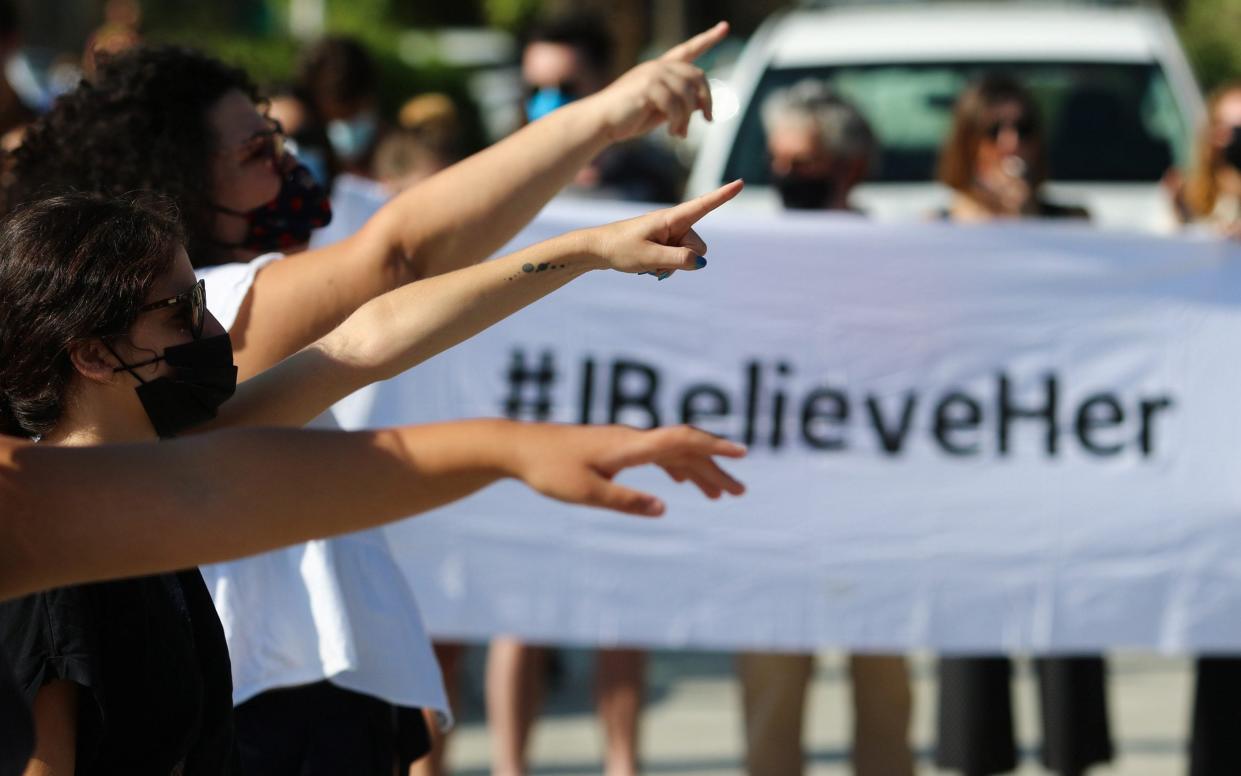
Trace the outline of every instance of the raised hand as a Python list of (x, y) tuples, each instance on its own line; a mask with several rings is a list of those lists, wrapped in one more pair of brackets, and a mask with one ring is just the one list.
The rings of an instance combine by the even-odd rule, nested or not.
[(667, 120), (670, 134), (686, 137), (690, 117), (695, 110), (701, 110), (707, 119), (711, 121), (711, 97), (705, 74), (692, 63), (726, 37), (729, 30), (728, 22), (721, 22), (710, 29), (693, 37), (674, 47), (657, 59), (635, 66), (603, 90), (589, 98), (602, 112), (609, 136), (614, 141), (621, 141), (645, 134)]
[(695, 270), (705, 265), (706, 244), (692, 226), (709, 213), (737, 195), (743, 187), (742, 180), (736, 180), (713, 191), (672, 207), (652, 212), (635, 218), (581, 231), (588, 253), (597, 258), (602, 265), (622, 272), (664, 274), (678, 269)]
[(645, 431), (618, 425), (589, 427), (548, 424), (522, 424), (518, 431), (518, 442), (516, 476), (537, 492), (560, 501), (608, 509), (634, 515), (656, 517), (666, 511), (663, 501), (653, 495), (614, 483), (613, 478), (624, 469), (647, 464), (659, 465), (677, 482), (691, 481), (708, 497), (714, 499), (726, 493), (736, 496), (744, 493), (744, 486), (716, 464), (714, 457), (742, 458), (746, 451), (744, 447), (688, 426), (669, 427)]

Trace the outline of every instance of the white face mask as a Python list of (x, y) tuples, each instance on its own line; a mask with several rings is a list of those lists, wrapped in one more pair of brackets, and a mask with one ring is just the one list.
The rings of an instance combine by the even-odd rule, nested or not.
[(355, 161), (362, 157), (372, 144), (378, 131), (378, 118), (374, 112), (366, 111), (350, 119), (328, 121), (326, 128), (326, 132), (335, 154), (345, 162)]

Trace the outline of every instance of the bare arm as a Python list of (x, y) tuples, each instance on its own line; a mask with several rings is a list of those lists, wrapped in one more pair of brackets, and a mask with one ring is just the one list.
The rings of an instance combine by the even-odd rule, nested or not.
[(214, 428), (243, 425), (301, 426), (345, 396), (372, 382), (392, 377), (474, 335), (592, 269), (611, 268), (627, 272), (697, 269), (697, 258), (706, 252), (706, 245), (692, 229), (695, 222), (739, 193), (742, 183), (736, 182), (683, 204), (626, 221), (563, 235), (497, 260), (412, 283), (371, 300), (320, 341), (243, 384), (209, 427)]
[(365, 301), (412, 280), (433, 276), (478, 262), (506, 243), (591, 159), (613, 142), (639, 136), (668, 121), (672, 132), (684, 134), (691, 113), (698, 108), (710, 115), (710, 96), (702, 72), (689, 64), (728, 34), (723, 23), (667, 52), (661, 59), (635, 67), (601, 92), (563, 108), (404, 192), (383, 208), (356, 235), (333, 245), (295, 255), (261, 270), (232, 330), (241, 378), (256, 374), (326, 334)]
[(67, 680), (55, 680), (43, 686), (36, 695), (32, 708), (36, 737), (36, 746), (23, 776), (71, 776), (75, 773), (76, 757), (76, 734), (79, 688), (77, 684)]
[(587, 427), (480, 420), (362, 432), (319, 432), (288, 430), (227, 431), (167, 442), (78, 448), (47, 446), (0, 438), (0, 599), (47, 588), (94, 580), (153, 573), (235, 558), (311, 539), (358, 530), (432, 509), (462, 497), (502, 477), (516, 477), (540, 493), (559, 500), (647, 516), (661, 515), (665, 506), (655, 497), (611, 482), (621, 469), (652, 462), (678, 481), (692, 480), (709, 498), (744, 489), (716, 465), (712, 456), (741, 457), (744, 448), (685, 426), (644, 431), (619, 426)]

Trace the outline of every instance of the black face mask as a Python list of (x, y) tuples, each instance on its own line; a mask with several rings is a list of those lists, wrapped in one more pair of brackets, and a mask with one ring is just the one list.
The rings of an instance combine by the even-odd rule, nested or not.
[(332, 213), (328, 193), (305, 165), (297, 164), (284, 177), (276, 199), (251, 211), (243, 212), (217, 206), (216, 210), (249, 219), (247, 236), (240, 243), (224, 247), (242, 248), (259, 253), (284, 251), (307, 242), (313, 230), (327, 225), (331, 221)]
[(1222, 154), (1224, 160), (1235, 169), (1241, 171), (1241, 126), (1233, 128), (1231, 140), (1224, 148)]
[(797, 210), (821, 210), (826, 209), (835, 192), (834, 180), (830, 178), (807, 177), (795, 175), (773, 175), (773, 183), (778, 190), (785, 208)]
[[(135, 390), (158, 436), (166, 439), (214, 418), (220, 405), (234, 394), (237, 382), (237, 369), (234, 362), (230, 336), (226, 333), (166, 348), (163, 355), (137, 364), (127, 364), (108, 346), (122, 366), (113, 371), (126, 370), (141, 383)], [(164, 360), (172, 369), (172, 375), (146, 381), (134, 369)]]

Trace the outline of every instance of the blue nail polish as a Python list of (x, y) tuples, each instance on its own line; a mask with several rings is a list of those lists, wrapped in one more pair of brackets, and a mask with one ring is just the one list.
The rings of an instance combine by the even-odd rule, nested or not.
[(696, 268), (701, 269), (707, 265), (707, 260), (702, 256), (696, 256)]
[(660, 281), (667, 279), (672, 274), (671, 271), (665, 271), (659, 275), (657, 279)]
[(640, 275), (638, 276), (647, 275), (653, 274), (647, 271), (644, 271), (636, 274)]

